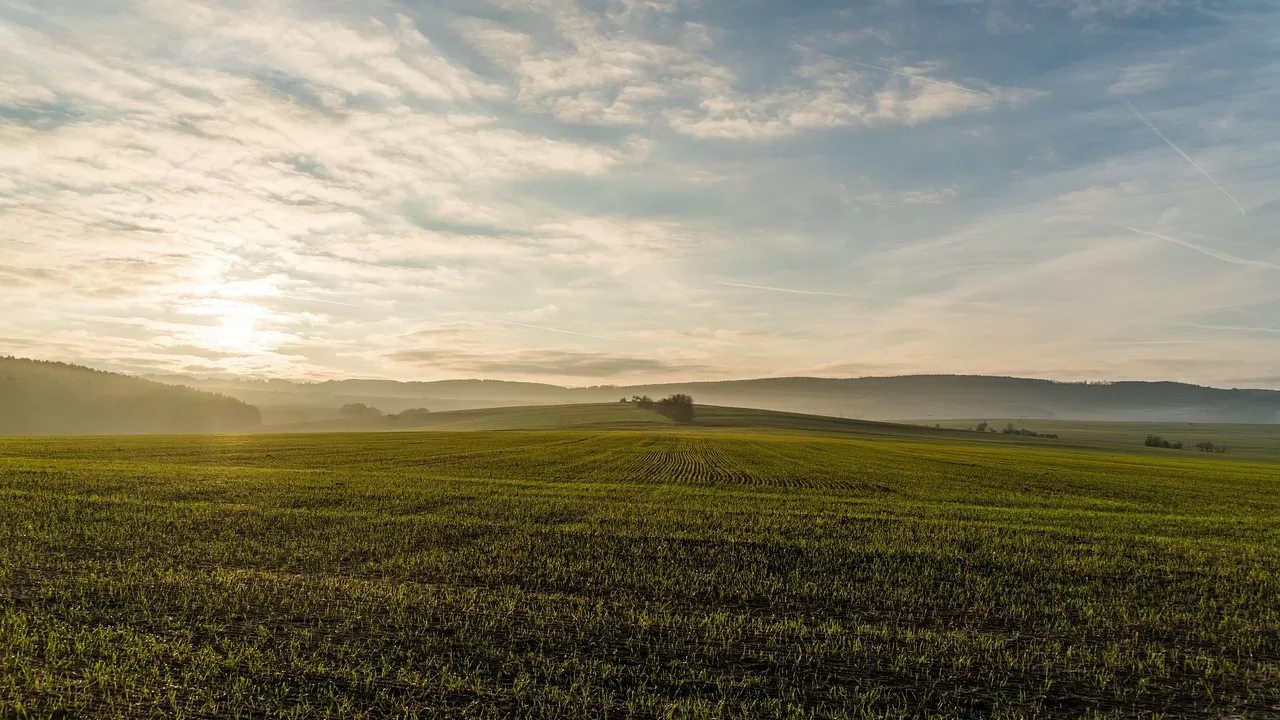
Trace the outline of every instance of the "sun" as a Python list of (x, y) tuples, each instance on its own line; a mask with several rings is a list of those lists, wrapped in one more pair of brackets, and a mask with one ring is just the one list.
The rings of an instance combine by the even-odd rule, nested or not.
[(206, 348), (223, 353), (236, 354), (252, 354), (264, 351), (267, 334), (259, 326), (263, 313), (262, 309), (249, 303), (220, 301), (210, 305), (206, 303), (199, 314), (210, 315), (211, 324), (203, 325), (199, 331), (198, 344)]
[(210, 334), (211, 341), (221, 349), (234, 350), (249, 350), (256, 347), (255, 339), (256, 331), (254, 318), (246, 315), (225, 316), (218, 325), (214, 327)]

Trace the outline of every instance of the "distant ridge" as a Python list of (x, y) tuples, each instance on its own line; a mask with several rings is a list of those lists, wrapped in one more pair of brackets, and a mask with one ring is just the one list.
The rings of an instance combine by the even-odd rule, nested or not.
[(224, 432), (252, 429), (260, 424), (260, 414), (257, 408), (231, 397), (63, 363), (7, 357), (0, 357), (0, 435), (53, 435)]
[(880, 420), (971, 418), (1025, 418), (1188, 422), (1280, 423), (1280, 391), (1256, 389), (1224, 389), (1161, 381), (1068, 382), (1014, 377), (967, 375), (913, 375), (907, 376), (848, 378), (786, 377), (737, 380), (568, 388), (549, 384), (484, 380), (405, 382), (382, 380), (344, 380), (309, 383), (226, 379), (164, 378), (165, 382), (178, 382), (221, 392), (258, 405), (267, 416), (287, 407), (300, 420), (309, 413), (332, 413), (342, 404), (359, 401), (392, 413), (415, 406), (439, 411), (522, 405), (607, 402), (634, 395), (661, 396), (678, 392), (692, 394), (698, 403)]

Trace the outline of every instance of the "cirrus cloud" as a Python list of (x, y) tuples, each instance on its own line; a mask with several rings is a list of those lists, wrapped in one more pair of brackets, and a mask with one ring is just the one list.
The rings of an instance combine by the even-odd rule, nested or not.
[[(1190, 0), (1030, 3), (918, 8), (880, 2), (856, 7), (772, 6), (750, 14), (706, 2), (519, 0), (342, 6), (305, 0), (248, 5), (218, 0), (144, 0), (99, 4), (73, 0), (40, 7), (10, 4), (0, 9), (0, 289), (3, 344), (22, 353), (126, 369), (328, 377), (354, 374), (422, 378), (474, 373), (533, 377), (666, 379), (846, 371), (1067, 373), (1074, 366), (1105, 377), (1156, 374), (1202, 382), (1268, 376), (1280, 353), (1272, 333), (1212, 330), (1247, 327), (1234, 314), (1274, 317), (1280, 302), (1273, 278), (1280, 252), (1269, 230), (1280, 212), (1275, 119), (1280, 108), (1277, 12), (1261, 5), (1205, 9)], [(1170, 152), (1117, 100), (1130, 97), (1197, 167)], [(1233, 213), (1196, 167), (1227, 188), (1247, 214)]]

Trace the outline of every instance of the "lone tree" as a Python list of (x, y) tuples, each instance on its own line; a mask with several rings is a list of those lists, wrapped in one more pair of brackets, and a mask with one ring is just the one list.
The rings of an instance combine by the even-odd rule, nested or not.
[(692, 423), (694, 418), (693, 398), (687, 394), (677, 393), (661, 400), (656, 403), (656, 411), (660, 414), (681, 423)]

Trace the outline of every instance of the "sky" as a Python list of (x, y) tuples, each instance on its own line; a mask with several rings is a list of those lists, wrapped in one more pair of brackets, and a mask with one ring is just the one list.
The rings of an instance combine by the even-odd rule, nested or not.
[(874, 0), (864, 3), (683, 0), (369, 1), (0, 0), (0, 352), (136, 373), (421, 380), (480, 377), (585, 385), (797, 375), (998, 374), (1073, 380), (1166, 379), (1222, 386), (1280, 387), (1280, 6), (1251, 0)]

